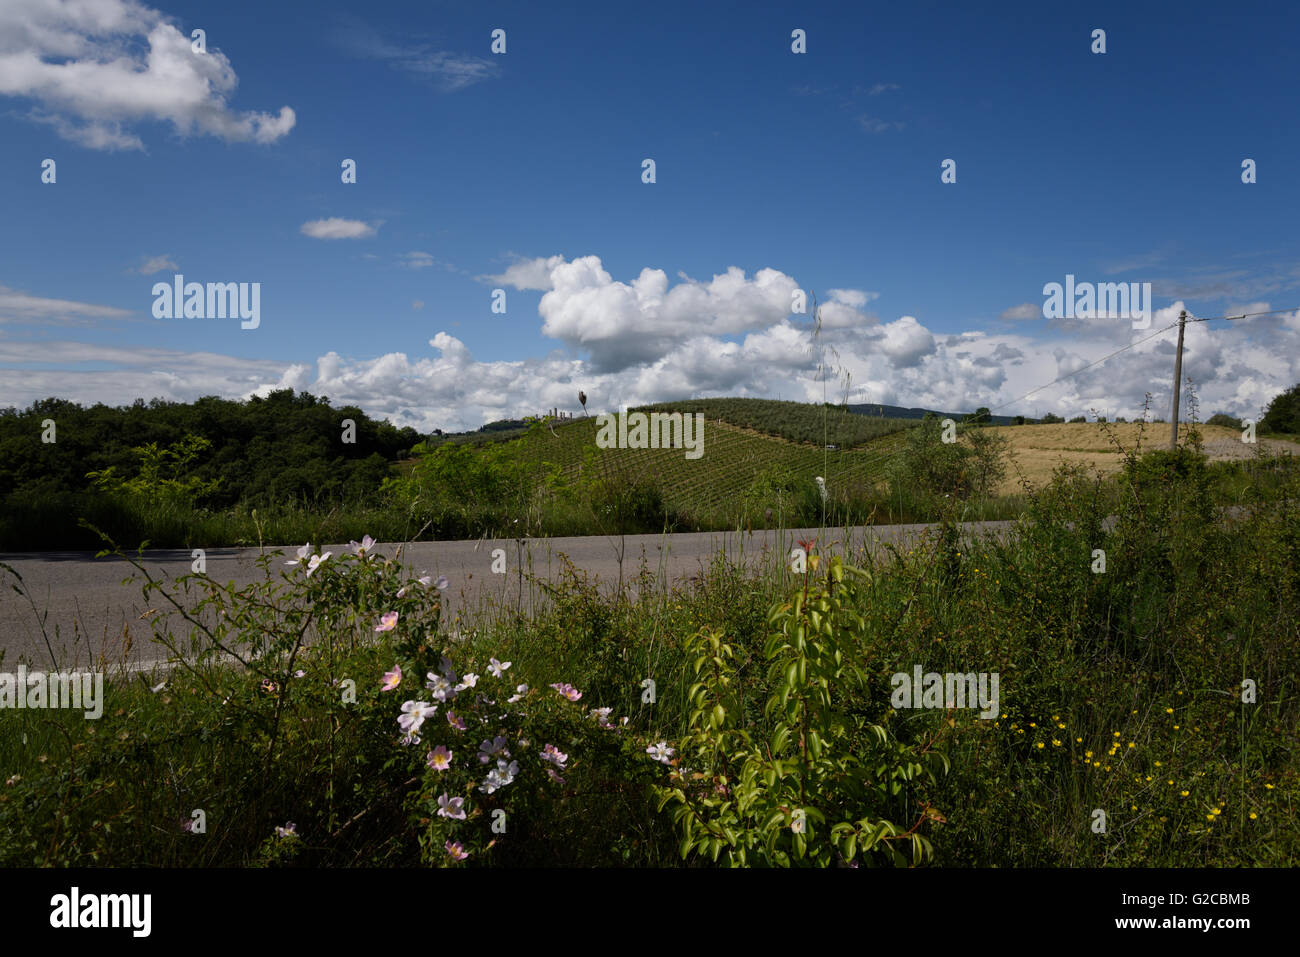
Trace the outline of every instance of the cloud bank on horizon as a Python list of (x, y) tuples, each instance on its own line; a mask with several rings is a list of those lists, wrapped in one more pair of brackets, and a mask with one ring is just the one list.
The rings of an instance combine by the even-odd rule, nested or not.
[[(663, 271), (647, 267), (629, 282), (613, 279), (597, 256), (549, 257), (519, 264), (504, 282), (518, 289), (540, 282), (538, 269), (549, 269), (539, 312), (544, 333), (570, 348), (543, 356), (509, 360), (477, 360), (463, 341), (441, 330), (428, 340), (428, 356), (392, 352), (373, 358), (344, 357), (332, 349), (304, 363), (158, 349), (97, 348), (73, 342), (23, 344), (0, 339), (0, 363), (14, 363), (20, 390), (35, 398), (49, 395), (108, 402), (126, 394), (186, 400), (207, 394), (244, 397), (286, 388), (309, 391), (425, 431), (474, 428), (487, 421), (533, 414), (552, 407), (575, 410), (578, 389), (587, 391), (589, 410), (599, 411), (696, 395), (774, 397), (813, 402), (830, 400), (954, 409), (996, 407), (1144, 336), (1115, 320), (1080, 321), (1076, 336), (1043, 339), (1013, 332), (936, 334), (910, 315), (887, 321), (863, 309), (874, 294), (864, 290), (835, 289), (821, 308), (821, 327), (788, 309), (797, 282), (778, 270), (766, 269), (749, 278), (736, 266), (706, 282), (685, 278), (671, 285)], [(1228, 328), (1188, 325), (1183, 374), (1196, 383), (1202, 407), (1253, 414), (1277, 392), (1274, 382), (1300, 377), (1300, 310), (1241, 321)], [(1172, 386), (1172, 340), (1169, 335), (1149, 340), (1010, 408), (1011, 412), (1137, 416), (1143, 392), (1116, 389), (1117, 382)], [(65, 316), (124, 318), (121, 309), (42, 299), (0, 288), (0, 321), (32, 321)], [(109, 369), (76, 373), (71, 389), (65, 371), (23, 369), (25, 364), (105, 362)], [(1175, 322), (1184, 303), (1177, 301), (1154, 312), (1151, 332)], [(1268, 311), (1269, 302), (1255, 302), (1244, 311)]]

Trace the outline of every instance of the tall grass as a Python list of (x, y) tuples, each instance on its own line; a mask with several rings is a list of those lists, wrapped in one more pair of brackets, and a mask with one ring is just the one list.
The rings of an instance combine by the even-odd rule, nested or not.
[[(903, 743), (943, 748), (952, 773), (913, 799), (938, 814), (925, 827), (940, 866), (1183, 866), (1294, 865), (1300, 858), (1300, 622), (1300, 471), (1286, 466), (1239, 512), (1222, 516), (1206, 503), (1213, 474), (1193, 452), (1136, 459), (1113, 484), (1072, 468), (1026, 498), (1026, 511), (1011, 537), (970, 536), (952, 506), (945, 522), (904, 545), (880, 547), (827, 532), (813, 550), (834, 551), (873, 574), (856, 610), (865, 622), (861, 644), (847, 649), (874, 678), (845, 708), (890, 728)], [(65, 712), (6, 712), (0, 758), (0, 861), (11, 864), (275, 865), (286, 851), (272, 829), (292, 819), (305, 837), (292, 859), (320, 866), (417, 864), (409, 773), (394, 757), (395, 702), (374, 690), (396, 653), (389, 636), (369, 634), (375, 607), (326, 601), (323, 592), (311, 607), (318, 619), (296, 662), (308, 673), (294, 694), (272, 703), (260, 685), (270, 660), (246, 670), (213, 660), (142, 678), (117, 668), (104, 718), (95, 723)], [(572, 566), (549, 578), (518, 569), (518, 592), (439, 624), (423, 640), (459, 660), (511, 660), (510, 683), (570, 682), (584, 692), (582, 704), (611, 706), (640, 740), (675, 740), (685, 730), (691, 668), (684, 641), (703, 627), (719, 629), (737, 650), (739, 692), (756, 741), (771, 729), (759, 704), (770, 691), (762, 652), (770, 608), (800, 586), (784, 541), (765, 553), (721, 556), (689, 580), (672, 582), (647, 563), (625, 582), (597, 583)], [(644, 765), (602, 764), (590, 755), (563, 791), (530, 811), (480, 864), (665, 865), (677, 863), (677, 835), (652, 806)], [(984, 721), (968, 709), (894, 710), (890, 676), (923, 671), (1001, 674), (1000, 715)], [(344, 712), (331, 705), (331, 678), (357, 676), (360, 705)], [(209, 834), (187, 834), (178, 825), (198, 806), (208, 811)], [(653, 705), (641, 697), (647, 676), (658, 685)]]

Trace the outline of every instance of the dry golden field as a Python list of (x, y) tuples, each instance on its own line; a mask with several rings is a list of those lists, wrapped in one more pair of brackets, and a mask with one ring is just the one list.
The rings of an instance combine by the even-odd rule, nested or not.
[[(1011, 443), (1007, 477), (999, 489), (1001, 494), (1014, 494), (1022, 491), (1020, 480), (1025, 477), (1037, 488), (1050, 479), (1053, 469), (1063, 462), (1084, 463), (1108, 474), (1118, 471), (1122, 460), (1122, 453), (1111, 436), (1126, 450), (1140, 444), (1143, 450), (1169, 447), (1169, 423), (1143, 425), (1131, 423), (1112, 424), (1076, 423), (998, 427), (991, 429)], [(1243, 443), (1240, 431), (1226, 427), (1201, 425), (1200, 429), (1205, 450), (1212, 460), (1249, 457), (1255, 454), (1255, 446)], [(1270, 451), (1300, 454), (1300, 446), (1292, 442), (1260, 438), (1257, 443)], [(1180, 443), (1186, 440), (1188, 426), (1184, 422), (1179, 429)]]

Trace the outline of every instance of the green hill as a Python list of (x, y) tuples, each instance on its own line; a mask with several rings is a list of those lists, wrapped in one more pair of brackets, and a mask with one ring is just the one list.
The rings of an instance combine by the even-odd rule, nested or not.
[(882, 479), (885, 465), (901, 445), (901, 431), (915, 422), (879, 419), (810, 404), (750, 399), (697, 400), (642, 406), (628, 411), (702, 413), (706, 416), (701, 458), (687, 460), (684, 449), (601, 449), (596, 446), (597, 416), (553, 422), (524, 436), (506, 439), (493, 445), (510, 459), (540, 468), (543, 462), (558, 466), (563, 481), (572, 487), (591, 479), (626, 482), (652, 478), (663, 492), (664, 505), (674, 513), (687, 516), (703, 527), (734, 522), (746, 514), (756, 518), (771, 507), (777, 515), (819, 496), (813, 477), (822, 475), (833, 497), (859, 498)]
[(907, 428), (917, 423), (893, 418), (860, 414), (846, 407), (763, 399), (741, 398), (720, 398), (682, 401), (635, 407), (628, 411), (703, 413), (710, 422), (717, 420), (738, 427), (782, 438), (792, 442), (818, 445), (831, 444), (842, 450), (857, 447), (883, 436)]

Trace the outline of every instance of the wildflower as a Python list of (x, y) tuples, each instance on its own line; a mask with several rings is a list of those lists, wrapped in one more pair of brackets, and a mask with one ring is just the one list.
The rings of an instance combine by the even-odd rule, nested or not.
[(462, 681), (455, 686), (455, 690), (458, 692), (475, 687), (478, 677), (476, 673), (467, 673), (464, 677)]
[(796, 812), (793, 816), (791, 827), (792, 832), (796, 834), (801, 834), (805, 832), (806, 826), (806, 820), (803, 814)]
[(403, 599), (408, 592), (408, 587), (406, 586), (401, 587), (396, 594), (397, 599)]
[(399, 726), (410, 735), (418, 731), (424, 720), (436, 713), (436, 707), (422, 701), (408, 701), (403, 704), (401, 709), (403, 713), (398, 719)]
[(192, 818), (182, 818), (180, 824), (181, 830), (187, 833), (192, 833), (195, 822)]
[(1042, 749), (1045, 747), (1044, 743), (1042, 742), (1038, 742), (1037, 744), (1037, 748)]
[(650, 755), (653, 759), (662, 763), (668, 764), (670, 758), (675, 752), (673, 748), (668, 747), (666, 741), (661, 741), (653, 745), (646, 748), (646, 753)]
[(446, 716), (449, 724), (457, 730), (462, 731), (466, 730), (466, 725), (464, 721), (453, 712), (449, 710)]
[(1249, 819), (1253, 820), (1257, 819), (1257, 815), (1254, 811), (1249, 814)]
[(582, 693), (577, 690), (567, 683), (555, 683), (550, 685), (571, 702), (575, 702), (582, 697)]
[(157, 693), (164, 689), (167, 683), (164, 679), (164, 681), (158, 685), (151, 688), (151, 693)]
[(438, 800), (439, 809), (437, 814), (448, 818), (466, 820), (466, 813), (463, 809), (465, 799), (461, 797), (449, 797), (448, 793), (443, 793)]
[(451, 660), (445, 656), (441, 656), (440, 661), (439, 668), (442, 674), (451, 682), (455, 683), (458, 679)]
[(364, 535), (362, 541), (359, 543), (354, 540), (349, 543), (354, 553), (363, 559), (367, 558), (367, 552), (371, 550), (376, 543), (369, 535)]
[(297, 565), (306, 560), (311, 551), (311, 544), (308, 543), (297, 549), (297, 559), (286, 561), (285, 564), (290, 566)]
[(286, 826), (282, 827), (278, 826), (275, 828), (277, 836), (280, 838), (297, 837), (296, 824), (292, 822), (288, 822)]
[(490, 661), (489, 671), (493, 677), (499, 678), (503, 676), (504, 671), (510, 668), (513, 663), (509, 661), (501, 662), (493, 656)]
[(512, 782), (519, 769), (518, 762), (512, 761), (507, 764), (506, 760), (498, 759), (497, 768), (489, 771), (484, 784), (478, 789), (490, 794), (498, 789), (506, 786)]
[(506, 748), (506, 739), (502, 736), (497, 736), (492, 741), (484, 740), (481, 744), (478, 756), (481, 763), (488, 763), (496, 754), (500, 753), (509, 758), (509, 752)]
[(445, 844), (445, 848), (449, 856), (458, 861), (466, 859), (469, 855), (464, 849), (461, 843), (448, 840)]
[(440, 590), (445, 590), (449, 585), (448, 579), (444, 576), (440, 575), (433, 583), (436, 588)]
[(552, 762), (562, 769), (567, 761), (568, 755), (561, 752), (552, 744), (547, 744), (544, 750), (540, 753), (543, 760)]
[(430, 768), (439, 771), (445, 771), (450, 767), (452, 752), (447, 749), (444, 745), (438, 745), (435, 749), (429, 752), (427, 759), (427, 763)]
[(547, 768), (546, 770), (549, 777), (553, 780), (562, 785), (566, 783), (564, 778), (559, 775), (553, 768)]
[(294, 678), (301, 678), (305, 677), (305, 670), (300, 669), (294, 672)]
[(609, 717), (612, 712), (612, 707), (604, 707), (591, 710), (589, 717), (595, 718), (599, 726), (603, 728), (612, 728)]
[(1171, 714), (1175, 712), (1173, 708), (1167, 708), (1165, 709), (1167, 714)]
[(516, 694), (513, 696), (507, 699), (508, 703), (514, 703), (520, 700), (527, 693), (529, 689), (527, 684), (521, 684), (516, 687)]
[(333, 554), (331, 552), (327, 552), (322, 555), (313, 555), (310, 560), (307, 574), (308, 578), (315, 570)]
[(443, 702), (455, 697), (456, 690), (448, 679), (430, 671), (427, 675), (428, 680), (425, 686), (431, 692), (431, 696)]
[(432, 578), (426, 574), (418, 578), (417, 581), (421, 584), (427, 588), (432, 584)]
[(1188, 790), (1184, 790), (1180, 792), (1180, 796), (1185, 797), (1189, 796), (1189, 792)]
[(395, 628), (399, 617), (399, 613), (395, 611), (381, 615), (381, 624), (374, 629), (375, 633), (391, 631)]
[(261, 690), (266, 693), (273, 694), (277, 693), (278, 689), (277, 684), (269, 679), (264, 679), (261, 683)]
[(421, 736), (413, 730), (410, 730), (399, 739), (399, 743), (405, 746), (410, 746), (420, 744), (422, 740)]
[(384, 682), (380, 690), (383, 692), (394, 690), (400, 685), (402, 678), (402, 673), (400, 668), (400, 664), (395, 664), (392, 670), (384, 674)]
[(6, 780), (6, 786), (12, 786), (18, 782), (22, 779), (20, 774), (14, 774)]

